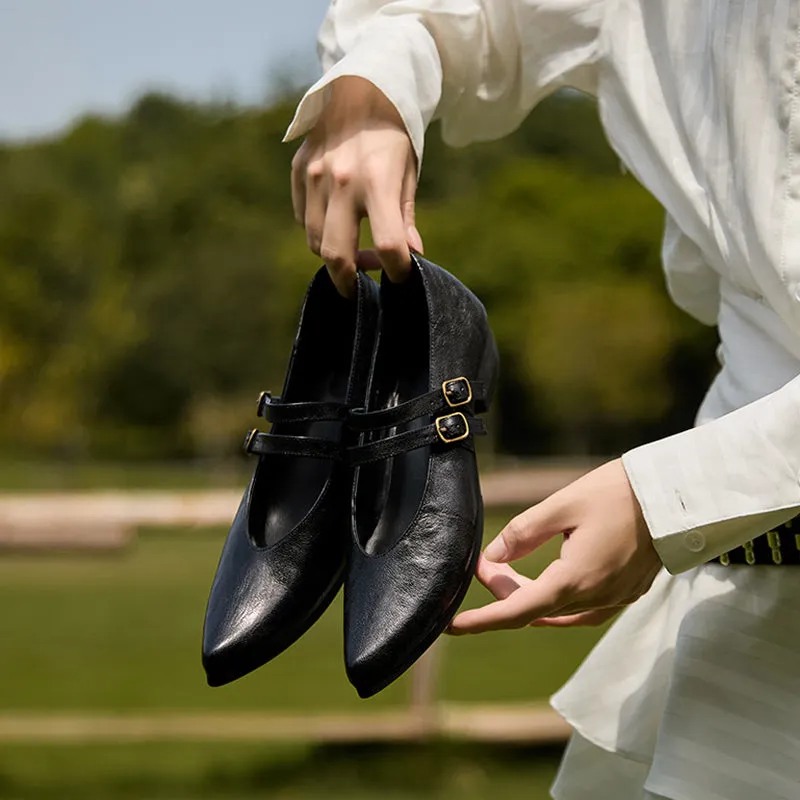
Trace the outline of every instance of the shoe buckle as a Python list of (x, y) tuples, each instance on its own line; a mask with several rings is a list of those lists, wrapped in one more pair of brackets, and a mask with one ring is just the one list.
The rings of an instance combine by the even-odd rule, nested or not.
[(244, 445), (243, 445), (245, 453), (250, 454), (252, 453), (251, 447), (255, 438), (258, 433), (258, 429), (251, 429), (247, 434), (244, 441)]
[(447, 405), (451, 407), (457, 407), (468, 404), (473, 398), (472, 388), (469, 380), (465, 377), (461, 376), (456, 378), (445, 380), (442, 384), (442, 391)]
[(435, 419), (436, 430), (440, 440), (446, 444), (451, 444), (466, 439), (470, 434), (469, 424), (464, 414), (460, 412), (455, 412), (448, 415), (441, 416)]
[(262, 391), (258, 397), (257, 406), (257, 416), (261, 417), (264, 416), (264, 411), (265, 407), (270, 403), (271, 399), (271, 393), (268, 391)]

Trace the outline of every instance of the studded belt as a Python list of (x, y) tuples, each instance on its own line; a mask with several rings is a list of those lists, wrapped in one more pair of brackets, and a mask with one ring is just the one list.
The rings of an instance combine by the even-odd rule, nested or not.
[(746, 542), (742, 545), (714, 559), (710, 563), (717, 563), (725, 566), (748, 565), (753, 566), (800, 565), (800, 517), (796, 517), (777, 528)]

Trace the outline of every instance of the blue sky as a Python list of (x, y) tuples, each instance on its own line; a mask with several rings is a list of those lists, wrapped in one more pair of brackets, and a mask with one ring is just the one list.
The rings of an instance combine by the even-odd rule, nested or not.
[(119, 113), (138, 95), (150, 88), (169, 89), (189, 98), (233, 97), (243, 102), (258, 102), (268, 95), (280, 74), (308, 83), (318, 72), (314, 40), (329, 0), (0, 0), (0, 135), (3, 139), (36, 136), (54, 132), (85, 111)]

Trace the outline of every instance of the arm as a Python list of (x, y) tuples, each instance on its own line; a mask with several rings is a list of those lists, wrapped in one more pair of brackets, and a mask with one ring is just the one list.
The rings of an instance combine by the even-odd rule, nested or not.
[(425, 129), (433, 118), (442, 118), (445, 142), (460, 146), (476, 140), (499, 138), (515, 129), (540, 99), (565, 84), (592, 93), (596, 87), (595, 66), (598, 60), (598, 38), (604, 4), (595, 0), (568, 0), (524, 3), (507, 0), (339, 0), (331, 5), (319, 35), (319, 55), (326, 74), (306, 93), (287, 132), (287, 141), (310, 131), (325, 106), (327, 87), (340, 76), (359, 76), (373, 83), (396, 107), (412, 140), (417, 159), (421, 164)]
[[(358, 220), (369, 216), (380, 264), (392, 280), (401, 280), (408, 264), (408, 247), (422, 248), (413, 220), (413, 203), (426, 126), (436, 116), (442, 119), (444, 137), (453, 144), (500, 136), (516, 127), (538, 100), (563, 84), (593, 91), (602, 3), (573, 0), (392, 0), (339, 0), (333, 4), (321, 32), (320, 49), (327, 72), (302, 100), (285, 138), (309, 134), (293, 163), (293, 196), (297, 218), (305, 225), (311, 249), (325, 259), (341, 291), (347, 294), (357, 265), (369, 266), (358, 251)], [(800, 438), (797, 386), (705, 427), (636, 450), (594, 471), (516, 518), (488, 548), (479, 566), (478, 576), (495, 594), (498, 602), (460, 614), (453, 623), (455, 633), (525, 625), (543, 618), (553, 624), (595, 622), (646, 592), (663, 561), (675, 572), (700, 563), (791, 516), (800, 503), (796, 478)], [(520, 577), (507, 563), (565, 531), (561, 554), (534, 582)], [(746, 479), (728, 468), (744, 456), (750, 459)], [(697, 551), (698, 533), (704, 537), (703, 547)]]
[[(478, 568), (478, 577), (495, 596), (496, 602), (459, 614), (450, 626), (453, 633), (470, 633), (529, 625), (567, 626), (602, 623), (647, 591), (662, 562), (673, 574), (697, 566), (794, 516), (800, 509), (800, 376), (774, 393), (710, 423), (635, 449), (586, 475), (515, 518), (487, 548)], [(507, 562), (520, 558), (561, 532), (566, 532), (559, 556), (534, 581), (518, 574)]]
[(413, 221), (413, 200), (423, 152), (425, 131), (432, 118), (441, 117), (444, 137), (452, 145), (501, 136), (516, 128), (539, 99), (563, 85), (594, 90), (602, 0), (543, 0), (537, 3), (508, 0), (335, 0), (320, 31), (319, 45), (325, 74), (305, 95), (287, 132), (286, 140), (309, 134), (292, 166), (296, 218), (306, 227), (310, 248), (325, 260), (341, 291), (348, 292), (356, 266), (371, 266), (360, 260), (354, 217), (368, 215), (381, 264), (392, 279), (401, 280), (408, 263), (408, 245), (422, 249)]
[(796, 378), (774, 393), (740, 409), (699, 427), (635, 449), (625, 454), (622, 460), (661, 559), (670, 572), (677, 573), (705, 562), (782, 523), (800, 512), (800, 378)]

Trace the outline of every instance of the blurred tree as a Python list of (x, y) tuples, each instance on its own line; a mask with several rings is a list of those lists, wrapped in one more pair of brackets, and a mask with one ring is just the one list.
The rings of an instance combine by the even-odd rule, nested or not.
[[(317, 265), (292, 217), (289, 176), (292, 147), (280, 142), (295, 105), (290, 100), (264, 111), (243, 111), (224, 104), (192, 105), (164, 95), (147, 95), (119, 121), (87, 117), (58, 139), (0, 148), (0, 445), (6, 453), (34, 450), (42, 454), (126, 458), (213, 456), (236, 452), (241, 432), (253, 423), (252, 402), (261, 388), (279, 390), (304, 290)], [(604, 142), (593, 103), (573, 94), (562, 94), (545, 103), (510, 137), (460, 150), (444, 148), (435, 127), (429, 138), (419, 192), (419, 222), (429, 256), (461, 277), (486, 303), (505, 361), (499, 399), (500, 447), (512, 453), (602, 453), (690, 424), (692, 409), (713, 368), (714, 336), (670, 307), (657, 265), (662, 211), (634, 181), (620, 172), (616, 158)]]

